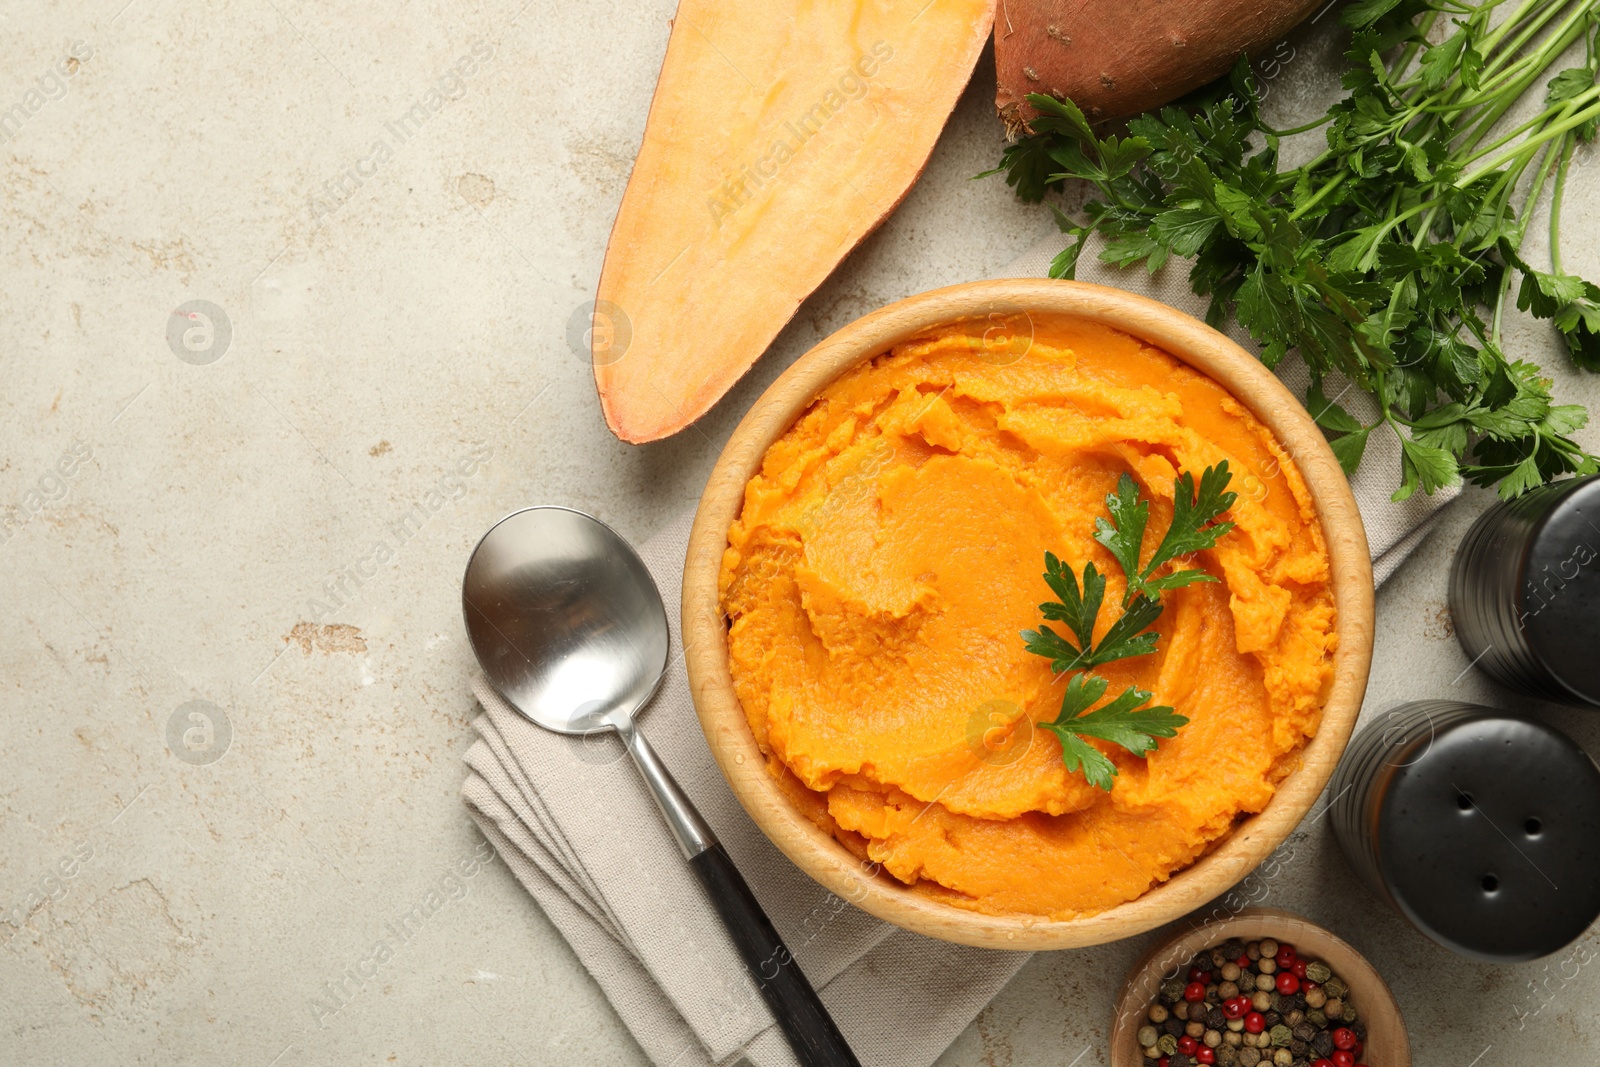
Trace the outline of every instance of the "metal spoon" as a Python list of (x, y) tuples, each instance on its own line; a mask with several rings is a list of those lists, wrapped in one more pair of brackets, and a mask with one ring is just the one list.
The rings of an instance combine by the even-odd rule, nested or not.
[(540, 727), (569, 735), (611, 728), (619, 734), (680, 848), (710, 896), (753, 979), (804, 1067), (859, 1067), (858, 1061), (730, 858), (636, 727), (635, 717), (659, 687), (669, 661), (669, 626), (659, 591), (641, 559), (624, 539), (597, 519), (569, 508), (531, 507), (502, 518), (475, 547), (463, 578), (463, 610), (470, 643), (490, 682), (515, 710)]

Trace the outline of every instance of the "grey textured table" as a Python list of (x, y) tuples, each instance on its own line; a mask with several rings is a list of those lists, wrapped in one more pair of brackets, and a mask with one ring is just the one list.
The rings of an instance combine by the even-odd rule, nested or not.
[[(456, 585), (468, 548), (497, 515), (535, 500), (585, 507), (640, 539), (692, 501), (737, 416), (782, 367), (830, 331), (888, 300), (994, 271), (1050, 225), (997, 181), (970, 182), (999, 149), (987, 58), (908, 202), (812, 298), (749, 378), (701, 424), (656, 447), (625, 448), (603, 429), (586, 364), (566, 344), (569, 320), (590, 299), (667, 36), (671, 0), (582, 4), (497, 0), (328, 6), (296, 0), (93, 0), (80, 4), (16, 0), (0, 12), (0, 426), (0, 581), (0, 1063), (35, 1064), (641, 1063), (641, 1055), (564, 943), (500, 867), (471, 865), (476, 840), (457, 795), (472, 709)], [(1286, 844), (1277, 876), (1246, 883), (1251, 895), (1326, 923), (1368, 954), (1397, 990), (1423, 1065), (1592, 1062), (1600, 1050), (1593, 934), (1578, 954), (1502, 969), (1468, 964), (1423, 941), (1355, 884), (1321, 821), (1310, 821)], [(1143, 941), (1037, 957), (955, 1044), (944, 1064), (1097, 1064), (1112, 996)], [(1404, 698), (1440, 695), (1511, 702), (1466, 667), (1443, 604), (1452, 546), (1486, 499), (1470, 493), (1382, 595), (1370, 712)], [(1310, 114), (1336, 90), (1327, 25), (1296, 35), (1276, 104)], [(1600, 406), (1600, 379), (1572, 374), (1542, 327), (1519, 325), (1509, 347), (1550, 367), (1562, 399)], [(1595, 219), (1600, 190), (1583, 167), (1567, 192), (1573, 220)], [(1600, 717), (1553, 709), (1548, 717), (1600, 751)], [(1600, 254), (1574, 239), (1568, 267), (1600, 276)], [(380, 937), (396, 947), (379, 963), (369, 957)]]

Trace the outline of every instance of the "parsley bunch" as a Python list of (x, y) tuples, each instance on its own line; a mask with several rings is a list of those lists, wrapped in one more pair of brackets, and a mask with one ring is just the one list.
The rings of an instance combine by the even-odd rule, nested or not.
[[(1058, 224), (1073, 240), (1053, 262), (1051, 276), (1071, 278), (1088, 236), (1099, 232), (1108, 242), (1100, 258), (1123, 267), (1143, 262), (1153, 271), (1171, 257), (1190, 258), (1191, 287), (1210, 298), (1207, 320), (1217, 326), (1231, 311), (1259, 343), (1269, 367), (1297, 348), (1312, 373), (1307, 403), (1347, 471), (1358, 466), (1370, 434), (1381, 427), (1398, 435), (1403, 450), (1397, 499), (1459, 483), (1463, 475), (1510, 498), (1565, 473), (1594, 473), (1600, 464), (1569, 436), (1588, 421), (1582, 406), (1556, 404), (1539, 366), (1507, 357), (1500, 341), (1508, 303), (1554, 323), (1579, 368), (1600, 371), (1600, 287), (1561, 270), (1561, 197), (1575, 148), (1600, 128), (1596, 43), (1600, 0), (1520, 0), (1493, 26), (1490, 12), (1511, 0), (1355, 0), (1341, 15), (1353, 32), (1344, 97), (1322, 119), (1291, 130), (1273, 130), (1259, 117), (1259, 92), (1243, 58), (1212, 100), (1133, 119), (1125, 136), (1098, 137), (1075, 104), (1035, 94), (1032, 133), (1006, 149), (999, 169), (1024, 199), (1037, 200), (1069, 178), (1090, 181), (1099, 193), (1080, 224), (1056, 210)], [(1532, 209), (1549, 185), (1551, 270), (1538, 270), (1520, 256)], [(1323, 380), (1338, 371), (1375, 397), (1380, 417), (1366, 425), (1324, 395)], [(1286, 170), (1278, 162), (1281, 138), (1325, 127), (1326, 149), (1304, 165)], [(1539, 113), (1508, 130), (1501, 119), (1528, 94), (1543, 91)], [(1583, 65), (1551, 72), (1562, 53), (1582, 42)]]
[(1114, 557), (1127, 580), (1120, 614), (1097, 643), (1093, 636), (1107, 584), (1092, 561), (1084, 565), (1081, 585), (1072, 568), (1047, 551), (1044, 579), (1058, 599), (1039, 605), (1044, 618), (1065, 623), (1071, 637), (1060, 634), (1047, 625), (1020, 633), (1029, 652), (1049, 658), (1056, 674), (1076, 672), (1068, 683), (1060, 712), (1054, 721), (1039, 723), (1059, 738), (1067, 771), (1082, 774), (1091, 785), (1109, 791), (1118, 772), (1113, 761), (1083, 739), (1092, 737), (1115, 743), (1141, 757), (1156, 747), (1156, 737), (1170, 738), (1189, 720), (1167, 705), (1147, 706), (1153, 694), (1131, 685), (1108, 704), (1090, 712), (1106, 693), (1108, 681), (1086, 673), (1090, 668), (1116, 660), (1154, 653), (1160, 635), (1148, 629), (1163, 612), (1162, 592), (1217, 578), (1194, 567), (1160, 572), (1165, 565), (1191, 553), (1212, 547), (1234, 524), (1215, 521), (1237, 498), (1225, 489), (1231, 477), (1226, 461), (1202, 473), (1198, 493), (1190, 473), (1175, 479), (1173, 520), (1160, 543), (1142, 567), (1139, 560), (1150, 507), (1126, 472), (1105, 500), (1110, 518), (1097, 518), (1094, 536)]

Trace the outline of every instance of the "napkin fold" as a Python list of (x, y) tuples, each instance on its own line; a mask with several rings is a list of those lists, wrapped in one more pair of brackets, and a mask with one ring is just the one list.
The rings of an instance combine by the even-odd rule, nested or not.
[[(743, 969), (737, 952), (663, 823), (621, 744), (612, 734), (572, 737), (545, 732), (522, 719), (480, 676), (472, 687), (485, 712), (477, 721), (463, 794), (472, 817), (511, 870), (562, 933), (652, 1062), (673, 1067), (720, 1067), (745, 1060), (757, 1067), (794, 1067), (795, 1059)], [(928, 1067), (1028, 960), (1028, 955), (956, 946), (911, 934), (870, 917), (821, 887), (792, 865), (747, 818), (718, 771), (694, 716), (677, 632), (683, 562), (692, 516), (684, 513), (640, 550), (662, 593), (673, 632), (674, 659), (641, 725), (663, 760), (716, 832), (862, 1061), (875, 1067)], [(1375, 581), (1382, 582), (1425, 537), (1436, 514), (1455, 492), (1389, 501), (1400, 463), (1397, 441), (1376, 434), (1352, 483), (1373, 553)], [(1143, 293), (1202, 317), (1205, 303), (1188, 290), (1186, 271), (1119, 270), (1093, 260), (1092, 249), (1080, 265), (1079, 278)], [(996, 276), (1043, 276), (1063, 241), (1052, 233)], [(1365, 393), (1334, 384), (1327, 392), (1365, 422), (1373, 418)], [(1296, 395), (1304, 395), (1304, 368), (1280, 370)], [(1235, 327), (1230, 333), (1251, 352), (1255, 345)]]

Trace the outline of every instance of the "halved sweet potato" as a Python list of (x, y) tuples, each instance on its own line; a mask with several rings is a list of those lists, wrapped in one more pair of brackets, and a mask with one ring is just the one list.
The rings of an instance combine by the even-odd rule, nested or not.
[(1002, 0), (995, 27), (997, 82), (996, 106), (1013, 134), (1037, 114), (1024, 98), (1033, 93), (1074, 100), (1091, 120), (1127, 117), (1168, 102), (1224, 73), (1242, 53), (1250, 53), (1272, 44), (1327, 0), (1116, 0)]
[(898, 204), (921, 171), (990, 34), (993, 0), (680, 0), (640, 150), (608, 245), (595, 304), (612, 320), (596, 325), (592, 355), (602, 407), (611, 430), (625, 441), (648, 442), (680, 431), (709, 409), (759, 357), (806, 296)]

